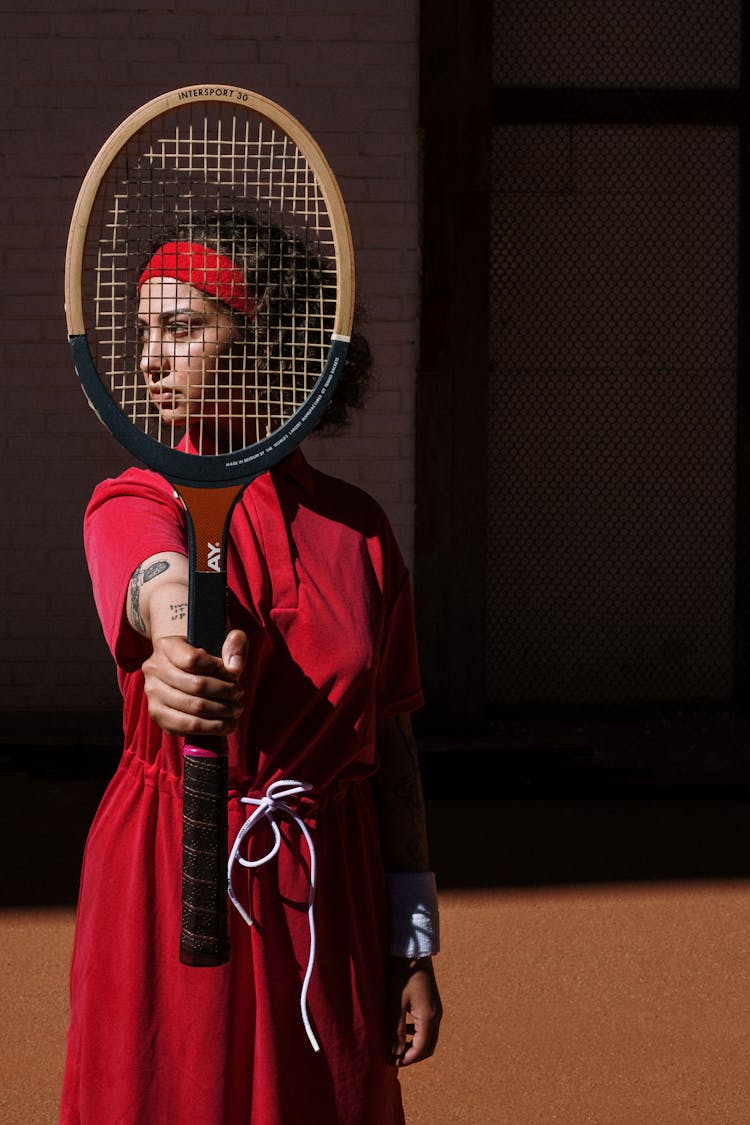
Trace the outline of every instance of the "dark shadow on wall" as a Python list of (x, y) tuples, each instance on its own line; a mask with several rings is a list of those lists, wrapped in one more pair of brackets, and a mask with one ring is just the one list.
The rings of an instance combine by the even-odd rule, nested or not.
[[(423, 738), (421, 756), (428, 812), (432, 863), (442, 888), (490, 888), (686, 879), (733, 879), (750, 877), (750, 740), (745, 721), (734, 716), (691, 714), (669, 722), (652, 719), (606, 726), (559, 720), (511, 725), (490, 739), (457, 742)], [(76, 901), (81, 860), (88, 827), (118, 757), (117, 741), (109, 735), (101, 739), (68, 737), (42, 746), (9, 742), (0, 748), (0, 846), (4, 858), (0, 906), (71, 905)]]
[(425, 786), (429, 798), (432, 862), (444, 886), (499, 887), (685, 879), (729, 879), (750, 877), (750, 719), (731, 710), (683, 710), (673, 707), (646, 710), (639, 714), (505, 718), (491, 737), (463, 745), (434, 738), (422, 740)]

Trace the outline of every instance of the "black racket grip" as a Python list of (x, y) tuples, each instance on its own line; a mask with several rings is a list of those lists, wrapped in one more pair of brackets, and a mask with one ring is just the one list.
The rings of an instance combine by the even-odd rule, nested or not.
[(204, 757), (186, 753), (184, 757), (182, 900), (182, 919), (180, 941), (180, 962), (190, 966), (214, 966), (226, 963), (230, 955), (228, 923), (227, 870), (227, 802), (228, 774), (226, 749), (219, 740), (213, 740), (215, 754)]
[[(230, 957), (227, 885), (228, 828), (227, 823), (228, 777), (227, 748), (223, 739), (207, 738), (193, 741), (193, 748), (204, 751), (206, 756), (186, 752), (183, 756), (182, 915), (180, 939), (180, 961), (187, 966), (208, 967), (226, 963)], [(188, 623), (188, 638), (191, 643), (215, 655), (220, 654), (226, 630), (226, 576), (224, 572), (198, 571), (194, 567), (195, 539), (191, 523), (191, 554), (192, 558)]]

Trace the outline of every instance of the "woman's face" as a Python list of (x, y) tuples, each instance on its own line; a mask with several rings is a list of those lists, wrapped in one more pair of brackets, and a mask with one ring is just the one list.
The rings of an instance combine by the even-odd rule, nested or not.
[(149, 394), (163, 421), (169, 425), (184, 426), (199, 420), (226, 420), (230, 411), (231, 367), (230, 350), (237, 334), (230, 310), (191, 285), (171, 278), (157, 277), (145, 282), (140, 293), (138, 320), (142, 348), (140, 368), (145, 378)]

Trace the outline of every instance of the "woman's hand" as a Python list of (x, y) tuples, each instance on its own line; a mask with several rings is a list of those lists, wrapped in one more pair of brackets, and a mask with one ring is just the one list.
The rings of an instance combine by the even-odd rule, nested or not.
[(210, 736), (223, 737), (235, 731), (242, 711), (243, 690), (239, 682), (247, 657), (248, 642), (246, 634), (239, 630), (232, 630), (225, 640), (220, 658), (190, 645), (182, 636), (167, 635), (153, 638), (153, 653), (142, 666), (150, 716), (164, 731), (179, 736)]
[(394, 1032), (392, 1050), (393, 1060), (397, 1066), (402, 1067), (427, 1059), (433, 1054), (437, 1043), (440, 1023), (442, 1016), (442, 1006), (434, 974), (431, 957), (413, 960), (404, 958), (388, 957), (389, 982), (388, 1011), (389, 1028)]

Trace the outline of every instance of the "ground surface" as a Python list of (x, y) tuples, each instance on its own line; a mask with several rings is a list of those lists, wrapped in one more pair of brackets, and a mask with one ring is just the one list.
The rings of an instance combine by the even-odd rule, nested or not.
[[(442, 794), (429, 800), (433, 860), (441, 883), (444, 951), (436, 962), (446, 1011), (440, 1050), (433, 1060), (402, 1073), (409, 1125), (584, 1125), (746, 1125), (750, 1120), (750, 817), (742, 791), (629, 792), (623, 796), (558, 790), (542, 798), (454, 799)], [(55, 1125), (67, 1013), (67, 970), (73, 933), (73, 906), (82, 839), (100, 791), (102, 779), (6, 772), (2, 777), (4, 813), (0, 833), (3, 858), (3, 907), (0, 911), (0, 1015), (0, 1120), (7, 1125)]]

